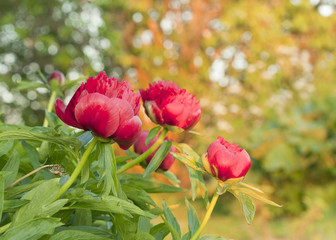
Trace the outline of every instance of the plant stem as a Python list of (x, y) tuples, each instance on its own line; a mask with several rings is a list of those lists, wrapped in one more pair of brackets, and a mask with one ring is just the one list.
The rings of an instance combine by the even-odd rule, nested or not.
[(211, 202), (207, 211), (201, 224), (195, 233), (190, 240), (197, 240), (205, 226), (210, 218), (212, 212), (215, 206), (219, 196), (217, 193), (218, 192), (215, 192), (212, 198)]
[(48, 167), (56, 167), (60, 165), (57, 164), (53, 164), (49, 165), (45, 165), (36, 169), (25, 175), (11, 184), (7, 187), (4, 189), (7, 190), (15, 185), (24, 179), (41, 170)]
[[(56, 91), (52, 91), (48, 104), (47, 109), (48, 112), (52, 112), (53, 107), (55, 103), (57, 93), (56, 95)], [(45, 116), (43, 124), (43, 127), (47, 127), (48, 126), (48, 122), (46, 116)]]
[(145, 152), (141, 155), (134, 159), (133, 161), (129, 162), (121, 167), (117, 172), (117, 174), (119, 174), (127, 170), (143, 161), (148, 157), (160, 146), (168, 132), (168, 129), (164, 128), (163, 129), (159, 137), (155, 143)]
[(89, 146), (84, 153), (81, 159), (73, 172), (70, 177), (67, 181), (61, 188), (58, 194), (55, 199), (56, 200), (67, 191), (76, 179), (83, 168), (88, 158), (88, 157), (98, 141), (96, 138), (93, 138), (93, 139)]

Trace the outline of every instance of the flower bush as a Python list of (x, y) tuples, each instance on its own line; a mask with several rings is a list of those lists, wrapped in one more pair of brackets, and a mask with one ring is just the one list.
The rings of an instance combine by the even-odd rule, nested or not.
[[(209, 236), (201, 236), (220, 195), (230, 192), (239, 200), (248, 223), (252, 222), (255, 210), (252, 197), (275, 206), (280, 206), (266, 198), (262, 191), (243, 182), (245, 175), (252, 164), (248, 153), (234, 144), (230, 144), (220, 137), (210, 145), (208, 151), (202, 157), (187, 144), (174, 142), (166, 137), (168, 131), (178, 128), (187, 131), (193, 128), (201, 118), (201, 109), (199, 103), (193, 95), (178, 87), (175, 83), (162, 81), (152, 83), (147, 90), (140, 89), (141, 96), (146, 112), (153, 122), (159, 124), (148, 132), (141, 131), (142, 125), (138, 116), (140, 105), (140, 94), (133, 91), (128, 83), (107, 76), (104, 71), (80, 85), (67, 106), (59, 99), (55, 103), (56, 95), (78, 82), (53, 84), (45, 81), (51, 93), (43, 126), (32, 127), (4, 124), (0, 124), (0, 158), (2, 165), (0, 176), (0, 205), (1, 221), (0, 232), (2, 239), (133, 239), (162, 239), (166, 237), (186, 240), (209, 239)], [(192, 187), (192, 200), (199, 197), (208, 203), (207, 190), (203, 175), (207, 174), (215, 178), (218, 183), (217, 189), (208, 205), (207, 212), (200, 222), (193, 206), (187, 200), (189, 230), (182, 235), (178, 221), (164, 201), (161, 208), (152, 199), (150, 193), (172, 193), (182, 191), (178, 184), (178, 179), (168, 171), (175, 158), (184, 164), (188, 170)], [(171, 181), (173, 185), (164, 184), (153, 177), (152, 173), (161, 168), (156, 174), (162, 174)], [(145, 165), (144, 174), (132, 174), (125, 171), (139, 164)], [(124, 152), (123, 156), (116, 156), (112, 147), (115, 141)], [(197, 196), (199, 186), (203, 188), (205, 195)], [(150, 222), (156, 218), (162, 219), (161, 223)], [(49, 78), (57, 80), (59, 72)], [(70, 129), (66, 124), (82, 130)], [(135, 143), (133, 153), (130, 148)], [(51, 111), (54, 105), (56, 114)]]

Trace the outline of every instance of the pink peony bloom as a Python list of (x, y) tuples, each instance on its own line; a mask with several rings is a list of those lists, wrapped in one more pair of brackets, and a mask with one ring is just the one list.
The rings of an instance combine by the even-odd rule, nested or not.
[(141, 131), (142, 123), (138, 116), (140, 105), (140, 94), (133, 92), (127, 82), (123, 81), (119, 82), (116, 78), (108, 78), (105, 72), (100, 72), (95, 78), (91, 77), (79, 87), (66, 108), (64, 104), (59, 98), (55, 104), (56, 115), (64, 122), (69, 125), (78, 128), (86, 130), (90, 130), (96, 134), (104, 138), (110, 138), (117, 142), (121, 148), (128, 149), (135, 141)]
[(237, 144), (231, 144), (223, 139), (222, 137), (218, 137), (209, 147), (207, 152), (207, 156), (203, 160), (203, 166), (216, 177), (223, 181), (233, 178), (240, 178), (245, 176), (249, 169), (251, 165), (251, 160), (249, 154), (244, 149), (240, 149)]
[(140, 91), (144, 106), (147, 114), (151, 119), (154, 122), (161, 125), (166, 125), (175, 126), (181, 128), (185, 130), (190, 130), (200, 120), (201, 114), (201, 108), (195, 97), (184, 89), (180, 89), (176, 83), (163, 81), (159, 81), (151, 84), (147, 90), (140, 89)]

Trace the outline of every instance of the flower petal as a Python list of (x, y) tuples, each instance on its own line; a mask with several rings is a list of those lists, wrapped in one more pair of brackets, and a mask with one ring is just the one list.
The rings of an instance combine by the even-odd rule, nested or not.
[(130, 119), (122, 124), (120, 126), (117, 130), (111, 137), (115, 141), (116, 141), (123, 150), (128, 149), (136, 140), (141, 132), (142, 124), (141, 119), (137, 116), (135, 116)]
[(75, 116), (78, 122), (82, 125), (85, 130), (89, 129), (103, 137), (106, 138), (114, 134), (118, 127), (119, 123), (119, 109), (117, 106), (121, 105), (122, 100), (115, 98), (111, 99), (101, 94), (97, 93), (93, 93), (82, 97), (75, 108)]
[(55, 103), (55, 110), (58, 117), (65, 123), (69, 125), (74, 127), (83, 129), (83, 127), (78, 123), (73, 115), (73, 114), (70, 113), (66, 111), (64, 103), (61, 100), (57, 99)]

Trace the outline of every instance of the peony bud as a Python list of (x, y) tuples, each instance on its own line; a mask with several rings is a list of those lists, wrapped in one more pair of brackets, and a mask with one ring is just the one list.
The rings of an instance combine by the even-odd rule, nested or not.
[(172, 82), (159, 81), (151, 84), (147, 90), (140, 89), (140, 91), (144, 106), (146, 110), (146, 113), (152, 121), (158, 124), (163, 125), (174, 126), (185, 130), (189, 130), (193, 128), (200, 119), (201, 115), (201, 108), (199, 103), (193, 95), (189, 93), (184, 89), (180, 89), (176, 84)]
[(237, 144), (231, 144), (223, 139), (222, 137), (218, 137), (209, 147), (207, 152), (202, 156), (202, 160), (203, 166), (205, 170), (214, 176), (223, 181), (230, 179), (237, 178), (241, 178), (245, 176), (249, 169), (251, 165), (251, 160), (248, 153), (244, 149), (240, 149)]
[[(140, 135), (136, 141), (134, 145), (134, 151), (139, 154), (141, 154), (148, 150), (157, 140), (158, 138), (158, 136), (155, 137), (148, 145), (148, 146), (145, 145), (145, 141), (148, 135), (148, 131), (142, 131)], [(159, 167), (161, 170), (166, 171), (170, 168), (174, 161), (175, 160), (173, 156), (169, 153), (168, 153), (165, 158), (162, 162)], [(147, 164), (151, 161), (157, 151), (157, 150), (149, 156), (146, 160)], [(176, 152), (176, 148), (173, 146), (172, 145), (169, 152)], [(165, 140), (168, 140), (166, 137)]]
[(63, 73), (57, 70), (56, 70), (52, 72), (48, 78), (48, 81), (51, 82), (52, 80), (56, 80), (60, 86), (61, 85), (65, 82), (65, 77)]
[(91, 77), (79, 87), (66, 108), (64, 104), (59, 98), (55, 104), (56, 113), (61, 120), (67, 124), (74, 127), (86, 130), (90, 130), (95, 134), (105, 138), (109, 138), (118, 143), (121, 148), (128, 149), (135, 142), (141, 131), (142, 123), (138, 116), (140, 105), (140, 94), (132, 91), (128, 83), (124, 81), (119, 82), (116, 78), (108, 78), (105, 72), (100, 72), (95, 78)]

